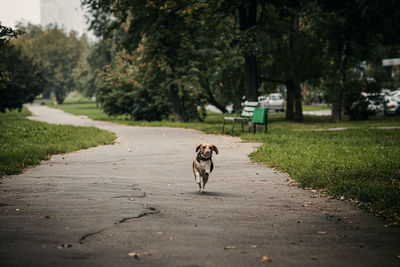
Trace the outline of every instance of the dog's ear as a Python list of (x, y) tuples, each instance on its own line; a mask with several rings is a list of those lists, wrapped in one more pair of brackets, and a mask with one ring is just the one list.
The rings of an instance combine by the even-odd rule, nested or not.
[(211, 146), (212, 148), (216, 153), (217, 155), (218, 153), (218, 148), (214, 145)]
[(199, 144), (196, 148), (196, 152), (198, 152), (198, 151), (202, 145), (203, 144)]

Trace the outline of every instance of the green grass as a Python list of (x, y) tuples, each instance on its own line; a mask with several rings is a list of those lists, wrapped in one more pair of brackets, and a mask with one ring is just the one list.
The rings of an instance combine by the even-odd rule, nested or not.
[[(266, 163), (270, 167), (289, 173), (291, 177), (297, 180), (300, 186), (304, 187), (324, 189), (331, 195), (348, 199), (368, 209), (373, 213), (381, 215), (396, 223), (400, 222), (400, 177), (395, 177), (394, 172), (400, 164), (400, 130), (378, 130), (373, 127), (386, 126), (400, 126), (400, 117), (372, 117), (367, 121), (351, 122), (346, 116), (340, 124), (330, 124), (330, 116), (305, 116), (305, 122), (299, 123), (286, 121), (282, 113), (270, 114), (268, 134), (241, 133), (239, 123), (236, 126), (234, 135), (240, 136), (244, 141), (254, 141), (264, 143), (259, 149), (250, 155), (254, 161)], [(79, 101), (72, 99), (64, 104), (56, 107), (68, 112), (78, 115), (85, 115), (94, 119), (111, 121), (131, 125), (193, 128), (209, 133), (220, 134), (224, 114), (210, 113), (204, 122), (175, 123), (170, 121), (155, 122), (133, 121), (124, 116), (116, 117), (109, 117), (96, 107), (94, 103), (83, 99)], [(348, 129), (343, 131), (327, 131), (327, 128), (343, 127)], [(225, 131), (230, 132), (230, 124)], [(325, 131), (314, 131), (322, 129)]]
[(289, 173), (292, 178), (296, 179), (301, 187), (319, 188), (326, 189), (330, 195), (339, 197), (343, 195), (346, 199), (357, 200), (374, 213), (378, 213), (390, 219), (399, 220), (400, 210), (400, 177), (395, 177), (394, 173), (400, 162), (400, 130), (380, 130), (363, 128), (343, 131), (329, 132), (290, 132), (276, 131), (264, 136), (258, 135), (256, 140), (264, 143), (261, 148), (250, 155), (253, 160), (266, 163), (270, 166)]
[(331, 106), (325, 105), (303, 105), (303, 111), (312, 111), (327, 110), (331, 110)]
[(0, 177), (4, 175), (18, 174), (25, 168), (39, 164), (41, 160), (49, 159), (52, 154), (64, 153), (87, 148), (103, 144), (111, 144), (116, 137), (113, 133), (92, 127), (80, 127), (57, 125), (53, 125), (41, 122), (32, 121), (25, 118), (30, 115), (29, 111), (24, 108), (21, 113), (16, 111), (0, 113)]

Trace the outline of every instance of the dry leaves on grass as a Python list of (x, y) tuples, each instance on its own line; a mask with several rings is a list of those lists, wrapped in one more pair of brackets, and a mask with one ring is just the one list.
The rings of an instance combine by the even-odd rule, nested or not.
[(174, 253), (172, 256), (176, 258), (179, 258), (180, 256), (178, 253)]

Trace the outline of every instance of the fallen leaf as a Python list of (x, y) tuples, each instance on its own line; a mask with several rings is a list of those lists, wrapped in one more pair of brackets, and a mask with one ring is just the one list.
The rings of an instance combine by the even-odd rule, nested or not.
[(326, 234), (328, 232), (322, 231), (318, 231), (318, 234)]
[(261, 262), (268, 263), (266, 262), (271, 262), (271, 259), (269, 257), (265, 256), (263, 256), (260, 261)]
[(21, 210), (19, 209), (18, 207), (16, 210), (17, 212)]
[(312, 256), (311, 259), (314, 260), (318, 260), (318, 257), (314, 256)]
[(51, 217), (47, 215), (48, 216), (43, 217), (46, 219), (50, 219)]
[(130, 252), (129, 251), (128, 256), (133, 257), (136, 259), (138, 259), (139, 258), (141, 254), (139, 253), (134, 252)]
[(176, 258), (179, 258), (180, 256), (178, 253), (174, 253), (172, 256)]
[(253, 248), (257, 248), (257, 245), (252, 245), (249, 247)]
[(224, 247), (224, 250), (235, 249), (236, 249), (236, 246), (228, 246)]
[(158, 232), (159, 235), (163, 235), (163, 232)]

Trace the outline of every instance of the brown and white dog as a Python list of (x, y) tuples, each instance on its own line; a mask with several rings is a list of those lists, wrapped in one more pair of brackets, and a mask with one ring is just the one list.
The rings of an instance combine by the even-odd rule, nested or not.
[(213, 169), (212, 154), (214, 150), (218, 155), (218, 150), (216, 146), (215, 145), (205, 144), (199, 144), (196, 148), (197, 156), (193, 163), (193, 169), (195, 180), (199, 187), (198, 191), (203, 192), (209, 176)]

